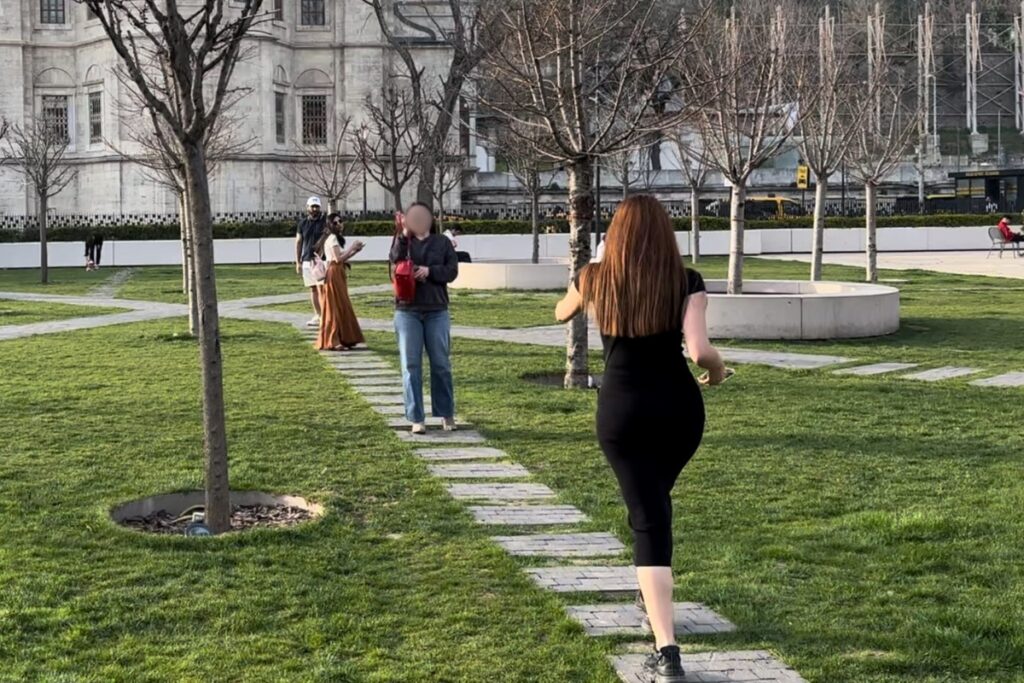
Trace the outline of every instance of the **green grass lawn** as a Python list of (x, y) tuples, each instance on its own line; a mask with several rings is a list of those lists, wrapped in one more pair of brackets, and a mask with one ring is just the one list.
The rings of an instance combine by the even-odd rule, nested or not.
[[(195, 346), (177, 336), (184, 321), (174, 320), (2, 342), (5, 370), (0, 381), (0, 674), (0, 681), (406, 681), (615, 682), (603, 658), (632, 639), (588, 640), (561, 611), (594, 596), (561, 597), (535, 589), (518, 570), (542, 562), (505, 556), (357, 395), (288, 326), (225, 321), (223, 341), (233, 486), (304, 495), (327, 503), (327, 518), (303, 528), (205, 540), (142, 537), (109, 524), (105, 510), (119, 501), (201, 485), (201, 431)], [(677, 599), (703, 602), (737, 624), (736, 634), (685, 639), (688, 649), (770, 649), (813, 683), (1024, 682), (1024, 485), (1019, 421), (992, 418), (1020, 404), (1024, 390), (981, 389), (962, 382), (916, 383), (892, 377), (857, 378), (743, 365), (731, 383), (705, 393), (709, 423), (703, 445), (675, 492)], [(545, 388), (522, 380), (523, 375), (563, 371), (563, 349), (456, 340), (453, 359), (460, 415), (591, 519), (584, 530), (610, 530), (629, 542), (624, 510), (594, 435), (595, 393)], [(904, 329), (893, 337), (837, 343), (735, 343), (883, 359), (1021, 369), (1019, 282), (890, 270), (883, 277), (903, 279)], [(550, 317), (553, 293), (517, 310), (506, 294), (460, 301), (452, 307), (457, 322), (495, 310), (516, 323)], [(288, 269), (227, 269), (224, 278), (243, 296), (286, 292)], [(803, 279), (807, 265), (750, 260), (749, 277)], [(396, 361), (392, 335), (370, 332), (369, 343)], [(147, 276), (135, 281), (157, 292), (174, 274)], [(709, 259), (700, 269), (709, 278), (723, 275), (725, 259)], [(859, 269), (828, 267), (826, 278), (859, 279)], [(353, 286), (379, 278), (380, 272), (356, 267)]]
[(19, 301), (0, 299), (0, 326), (19, 325), (89, 316), (101, 315), (120, 312), (126, 309), (71, 305), (59, 303)]
[(34, 292), (63, 295), (84, 295), (94, 288), (101, 285), (120, 269), (114, 268), (103, 268), (98, 271), (87, 272), (83, 268), (50, 268), (48, 272), (49, 284), (43, 285), (40, 281), (40, 269), (0, 269), (0, 291)]
[(602, 648), (566, 621), (558, 599), (535, 588), (460, 506), (451, 501), (427, 470), (325, 363), (286, 326), (226, 322), (223, 339), (233, 487), (299, 493), (327, 503), (327, 518), (305, 528), (200, 541), (147, 537), (112, 526), (105, 514), (110, 505), (149, 494), (200, 487), (201, 433), (196, 348), (171, 336), (184, 325), (180, 319), (1, 343), (6, 368), (0, 379), (0, 443), (0, 647), (0, 681), (423, 681), (491, 681), (498, 669), (501, 681), (613, 681)]
[[(485, 291), (450, 289), (449, 293), (451, 302), (450, 311), (454, 325), (487, 327), (502, 329), (511, 329), (555, 324), (553, 312), (556, 303), (563, 294), (551, 292)], [(374, 319), (389, 319), (393, 317), (395, 299), (389, 292), (368, 294), (356, 294), (351, 297), (357, 316)], [(307, 302), (277, 305), (265, 307), (272, 310), (307, 313), (310, 309)]]
[[(675, 494), (677, 599), (704, 602), (738, 624), (736, 635), (688, 640), (701, 648), (769, 648), (796, 667), (811, 682), (1020, 681), (1024, 665), (1024, 521), (1017, 512), (1024, 501), (1019, 427), (991, 421), (993, 405), (1020, 403), (1024, 391), (999, 392), (950, 384), (931, 386), (884, 378), (862, 379), (744, 366), (732, 383), (706, 393), (708, 424), (704, 445), (682, 477)], [(596, 445), (593, 424), (596, 396), (540, 387), (520, 380), (525, 373), (558, 372), (565, 362), (562, 350), (455, 340), (453, 353), (460, 412), (544, 482), (592, 517), (597, 528), (612, 527), (624, 541), (630, 537), (615, 482)], [(373, 341), (384, 345), (386, 337), (374, 334)]]

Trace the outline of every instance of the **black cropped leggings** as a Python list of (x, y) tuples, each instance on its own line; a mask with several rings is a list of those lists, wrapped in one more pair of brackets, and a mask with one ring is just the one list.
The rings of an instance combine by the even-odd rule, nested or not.
[(664, 411), (665, 403), (651, 405), (650, 396), (639, 398), (610, 396), (606, 385), (601, 391), (598, 416), (598, 434), (601, 448), (617, 479), (628, 513), (628, 522), (634, 538), (634, 565), (639, 566), (671, 567), (673, 549), (671, 492), (680, 473), (699, 447), (704, 429), (704, 410), (698, 393), (696, 406), (691, 402), (680, 410)]

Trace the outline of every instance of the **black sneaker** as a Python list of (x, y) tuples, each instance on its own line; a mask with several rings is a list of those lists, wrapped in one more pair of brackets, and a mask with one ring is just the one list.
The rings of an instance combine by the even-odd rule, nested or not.
[(685, 673), (681, 663), (681, 657), (679, 647), (674, 645), (664, 647), (659, 651), (654, 652), (644, 661), (644, 672), (652, 683), (685, 683)]
[(638, 590), (635, 599), (635, 606), (641, 611), (641, 620), (640, 627), (643, 632), (648, 635), (653, 633), (649, 617), (646, 612), (646, 608), (642, 592)]

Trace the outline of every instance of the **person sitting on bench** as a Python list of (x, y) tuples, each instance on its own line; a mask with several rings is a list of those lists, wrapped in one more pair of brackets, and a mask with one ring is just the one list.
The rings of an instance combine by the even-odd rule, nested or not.
[(458, 242), (457, 237), (461, 234), (461, 230), (456, 227), (450, 227), (444, 231), (443, 235), (449, 239), (456, 251), (457, 261), (461, 263), (471, 263), (472, 261), (470, 254), (464, 251), (458, 251)]

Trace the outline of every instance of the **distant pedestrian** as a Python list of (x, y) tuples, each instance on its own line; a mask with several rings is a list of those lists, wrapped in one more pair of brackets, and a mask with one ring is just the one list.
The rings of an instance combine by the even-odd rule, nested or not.
[(999, 208), (998, 204), (992, 198), (987, 196), (985, 200), (986, 202), (986, 213), (993, 214), (997, 213)]
[(456, 252), (456, 256), (459, 263), (471, 263), (472, 261), (471, 255), (467, 252), (458, 250), (458, 237), (461, 236), (462, 232), (458, 227), (450, 227), (443, 232), (444, 236), (448, 238)]
[(316, 246), (323, 236), (326, 222), (321, 210), (321, 201), (317, 196), (311, 196), (306, 203), (307, 216), (299, 221), (296, 230), (295, 253), (295, 261), (296, 273), (302, 274), (304, 286), (309, 288), (311, 301), (315, 315), (307, 324), (308, 327), (319, 327), (321, 314), (318, 286), (321, 282), (314, 273), (313, 269)]
[(99, 269), (102, 255), (102, 250), (104, 239), (102, 234), (98, 232), (94, 232), (86, 238), (85, 245), (86, 270), (90, 271)]
[(363, 249), (364, 244), (358, 240), (349, 248), (345, 250), (344, 224), (339, 214), (333, 213), (327, 217), (325, 235), (317, 246), (317, 251), (323, 253), (327, 266), (326, 277), (320, 289), (320, 299), (321, 321), (316, 348), (322, 350), (345, 351), (365, 342), (348, 293), (347, 272), (350, 260)]

